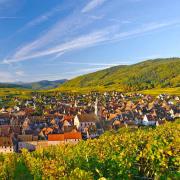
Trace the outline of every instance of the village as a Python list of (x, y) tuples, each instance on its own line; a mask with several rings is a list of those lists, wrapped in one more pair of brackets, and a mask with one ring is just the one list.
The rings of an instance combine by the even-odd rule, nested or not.
[(167, 121), (174, 121), (180, 117), (180, 98), (177, 96), (173, 96), (162, 94), (156, 97), (140, 94), (141, 93), (128, 94), (112, 91), (114, 92), (107, 92), (103, 93), (93, 92), (84, 94), (60, 93), (56, 93), (52, 95), (40, 93), (33, 93), (30, 99), (23, 99), (16, 97), (12, 99), (14, 106), (10, 107), (5, 105), (0, 110), (0, 153), (20, 152), (24, 148), (33, 151), (37, 149), (55, 145), (70, 143), (75, 144), (82, 140), (97, 138), (106, 131), (110, 131), (112, 130), (116, 131), (124, 127), (127, 127), (135, 129), (148, 126), (152, 126), (155, 127), (163, 124)]

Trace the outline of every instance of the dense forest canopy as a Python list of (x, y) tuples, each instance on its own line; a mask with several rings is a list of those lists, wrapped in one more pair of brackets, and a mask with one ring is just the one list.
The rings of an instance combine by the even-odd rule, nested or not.
[(180, 58), (168, 58), (166, 59), (160, 59), (150, 60), (139, 63), (132, 65), (123, 65), (112, 67), (107, 69), (92, 73), (80, 76), (69, 81), (63, 84), (60, 89), (72, 88), (81, 88), (108, 89), (128, 91), (144, 90), (147, 89), (157, 88), (180, 87)]

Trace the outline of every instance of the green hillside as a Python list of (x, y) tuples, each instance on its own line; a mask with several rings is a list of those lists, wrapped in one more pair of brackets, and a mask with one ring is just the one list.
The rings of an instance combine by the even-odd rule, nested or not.
[(113, 90), (132, 91), (143, 90), (157, 88), (169, 88), (180, 87), (180, 58), (168, 58), (166, 59), (160, 59), (150, 60), (135, 64), (131, 65), (123, 65), (112, 67), (107, 69), (92, 73), (80, 76), (64, 83), (60, 88), (60, 90), (73, 90), (78, 89), (101, 90)]

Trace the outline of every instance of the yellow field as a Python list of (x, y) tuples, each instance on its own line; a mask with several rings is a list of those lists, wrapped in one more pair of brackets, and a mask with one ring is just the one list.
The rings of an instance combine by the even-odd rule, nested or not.
[(177, 95), (179, 96), (180, 94), (180, 87), (176, 87), (178, 88), (170, 88), (158, 89), (154, 89), (141, 91), (139, 92), (145, 94), (156, 95), (162, 94), (165, 93), (163, 94)]
[(24, 98), (28, 97), (31, 93), (33, 91), (25, 89), (11, 88), (0, 88), (0, 97), (10, 96), (13, 97), (11, 96), (16, 97), (14, 96)]
[[(105, 89), (99, 88), (95, 87), (97, 88), (61, 88), (57, 89), (45, 90), (34, 91), (26, 89), (10, 88), (0, 88), (0, 97), (8, 96), (15, 97), (15, 96), (18, 97), (26, 98), (30, 96), (32, 92), (48, 93), (57, 92), (62, 92), (79, 93), (85, 93), (93, 91), (103, 92), (107, 91), (111, 91), (115, 89)], [(153, 89), (138, 91), (140, 93), (153, 95), (155, 96), (161, 94), (165, 93), (163, 94), (178, 95), (179, 97), (180, 93), (180, 87), (175, 88)], [(121, 92), (121, 89), (117, 89), (115, 90)], [(133, 92), (128, 92), (131, 93)]]

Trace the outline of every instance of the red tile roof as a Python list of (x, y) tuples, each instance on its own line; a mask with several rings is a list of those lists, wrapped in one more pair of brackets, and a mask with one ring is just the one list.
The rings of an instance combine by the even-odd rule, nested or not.
[(65, 115), (64, 118), (64, 120), (71, 121), (73, 118), (73, 116), (67, 115)]
[(48, 141), (64, 141), (64, 134), (49, 134), (48, 137)]
[(82, 139), (82, 136), (80, 132), (72, 132), (68, 133), (64, 133), (64, 139)]
[(71, 133), (57, 134), (49, 134), (48, 137), (48, 141), (63, 141), (69, 139), (82, 139), (82, 136), (80, 132), (69, 132)]

